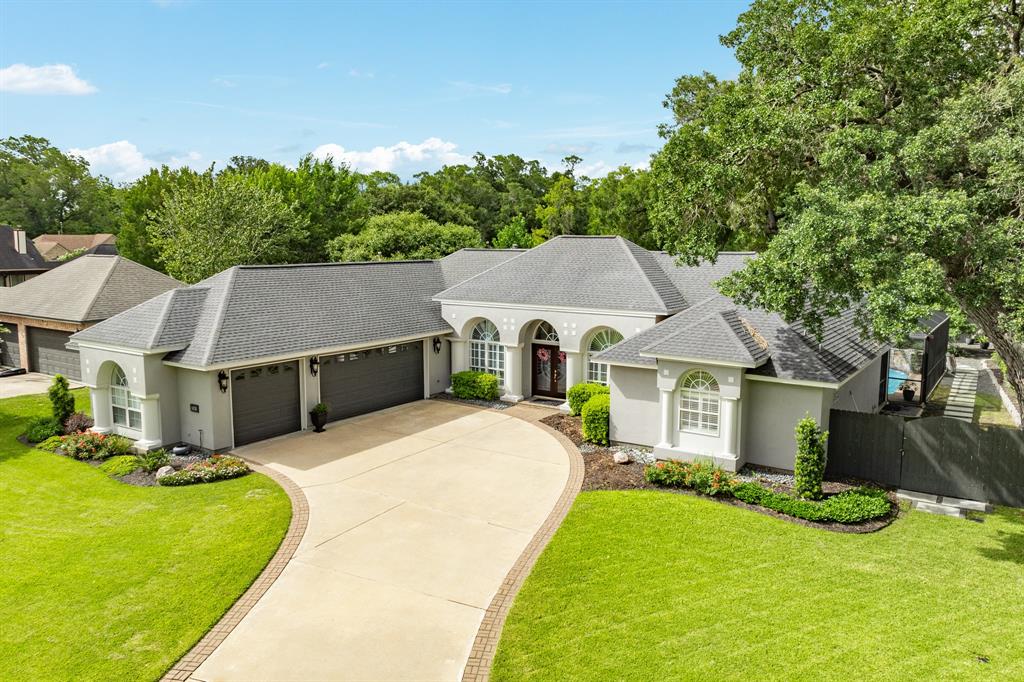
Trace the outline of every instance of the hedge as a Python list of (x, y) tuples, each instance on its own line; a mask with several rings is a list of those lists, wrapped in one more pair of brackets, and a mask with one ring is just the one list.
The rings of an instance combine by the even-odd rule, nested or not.
[(603, 394), (609, 394), (609, 388), (605, 385), (594, 383), (580, 383), (570, 387), (567, 392), (567, 399), (572, 416), (577, 416), (581, 415), (582, 408), (593, 396)]
[(454, 396), (463, 399), (470, 399), (490, 401), (497, 400), (500, 394), (499, 390), (498, 377), (490, 373), (469, 370), (451, 374), (452, 392)]
[(583, 437), (586, 441), (607, 446), (609, 439), (610, 394), (604, 393), (595, 395), (588, 400), (584, 405), (581, 412), (582, 418), (582, 429)]
[(856, 523), (884, 516), (889, 513), (891, 506), (885, 491), (875, 488), (859, 487), (828, 498), (820, 502), (798, 499), (786, 494), (775, 492), (755, 483), (740, 483), (733, 488), (733, 496), (747, 503), (762, 506), (787, 515), (811, 521), (827, 522)]

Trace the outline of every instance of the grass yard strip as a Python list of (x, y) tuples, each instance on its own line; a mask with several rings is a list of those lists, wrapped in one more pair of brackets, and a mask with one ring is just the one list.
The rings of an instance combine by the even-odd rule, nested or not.
[(653, 491), (583, 492), (517, 596), (500, 641), (491, 679), (497, 682), (528, 680), (995, 680), (1024, 679), (1024, 632), (1019, 623), (1024, 601), (1024, 511), (1001, 508), (981, 523), (911, 512), (876, 534), (827, 533), (692, 496)]
[[(90, 465), (27, 447), (15, 440), (30, 417), (47, 414), (50, 406), (44, 394), (0, 400), (0, 544), (4, 561), (0, 593), (0, 680), (75, 680), (156, 679), (206, 633), (258, 575), (275, 552), (289, 525), (291, 509), (287, 494), (270, 479), (257, 473), (233, 480), (181, 488), (137, 487), (119, 483)], [(88, 409), (86, 391), (75, 391), (78, 410)]]
[(981, 425), (990, 425), (1016, 428), (1016, 424), (1004, 405), (1001, 396), (991, 393), (984, 393), (979, 391), (975, 396), (974, 417), (974, 422)]

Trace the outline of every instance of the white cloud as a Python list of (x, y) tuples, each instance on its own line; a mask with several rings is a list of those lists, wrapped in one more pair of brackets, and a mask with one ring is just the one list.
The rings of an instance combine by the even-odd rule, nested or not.
[(212, 79), (212, 83), (227, 88), (233, 88), (237, 86), (237, 82), (226, 78), (220, 77)]
[(579, 155), (584, 155), (589, 154), (597, 149), (598, 145), (590, 143), (564, 144), (556, 143), (550, 143), (544, 148), (543, 152), (548, 154)]
[(348, 150), (337, 144), (331, 143), (318, 146), (312, 153), (315, 158), (321, 159), (332, 158), (338, 163), (345, 163), (360, 171), (393, 171), (402, 166), (416, 166), (418, 171), (427, 166), (466, 163), (471, 158), (456, 151), (457, 147), (455, 143), (431, 136), (418, 145), (403, 141), (387, 147), (379, 146), (367, 151)]
[(375, 73), (372, 71), (363, 71), (352, 67), (349, 71), (349, 76), (356, 78), (371, 79), (375, 78)]
[(84, 95), (94, 93), (98, 89), (76, 76), (71, 66), (64, 64), (56, 64), (34, 67), (18, 63), (0, 70), (0, 91), (28, 94)]
[(512, 85), (507, 83), (489, 84), (482, 84), (463, 81), (451, 81), (447, 84), (465, 93), (495, 94), (506, 95), (512, 92)]
[(576, 167), (575, 171), (576, 177), (585, 176), (591, 178), (598, 178), (603, 177), (616, 168), (616, 167), (606, 163), (604, 160), (591, 163), (585, 163)]
[[(69, 153), (80, 156), (89, 162), (92, 172), (102, 174), (117, 182), (136, 180), (153, 168), (164, 164), (146, 157), (133, 143), (125, 140), (115, 142), (84, 149), (72, 148)], [(176, 167), (188, 165), (201, 161), (202, 157), (198, 152), (192, 151), (182, 156), (172, 156), (165, 162), (167, 166)]]
[(328, 68), (330, 66), (329, 62), (323, 61), (325, 62), (321, 62), (315, 67), (320, 70)]

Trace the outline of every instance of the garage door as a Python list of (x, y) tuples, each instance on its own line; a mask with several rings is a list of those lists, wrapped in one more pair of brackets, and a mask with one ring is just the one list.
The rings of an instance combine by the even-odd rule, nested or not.
[(8, 333), (0, 333), (0, 365), (11, 367), (20, 367), (20, 350), (18, 342), (18, 333), (17, 324), (0, 322), (0, 326), (6, 327), (9, 331)]
[(47, 374), (61, 374), (70, 379), (81, 380), (80, 356), (77, 351), (68, 350), (65, 346), (69, 341), (71, 333), (27, 326), (28, 336), (30, 370)]
[(331, 406), (329, 420), (335, 420), (349, 417), (424, 398), (422, 342), (418, 342), (394, 345), (321, 358), (320, 374), (321, 388), (321, 400)]
[(231, 371), (232, 411), (236, 446), (296, 431), (301, 428), (300, 413), (300, 398), (298, 362), (289, 362)]

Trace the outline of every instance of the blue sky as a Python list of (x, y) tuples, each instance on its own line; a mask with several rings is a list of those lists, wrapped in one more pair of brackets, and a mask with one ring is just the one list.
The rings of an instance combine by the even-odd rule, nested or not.
[(620, 164), (643, 165), (659, 144), (657, 124), (668, 119), (660, 103), (679, 75), (707, 71), (729, 78), (739, 70), (730, 52), (718, 44), (718, 36), (732, 28), (745, 2), (577, 3), (385, 3), (361, 4), (229, 2), (48, 3), (0, 1), (0, 135), (40, 135), (89, 159), (94, 169), (118, 181), (131, 180), (159, 163), (202, 167), (240, 153), (292, 164), (305, 153), (330, 154), (365, 170), (391, 170), (405, 177), (482, 152), (486, 154), (515, 153), (554, 168), (571, 152), (584, 159), (583, 170), (595, 177)]

